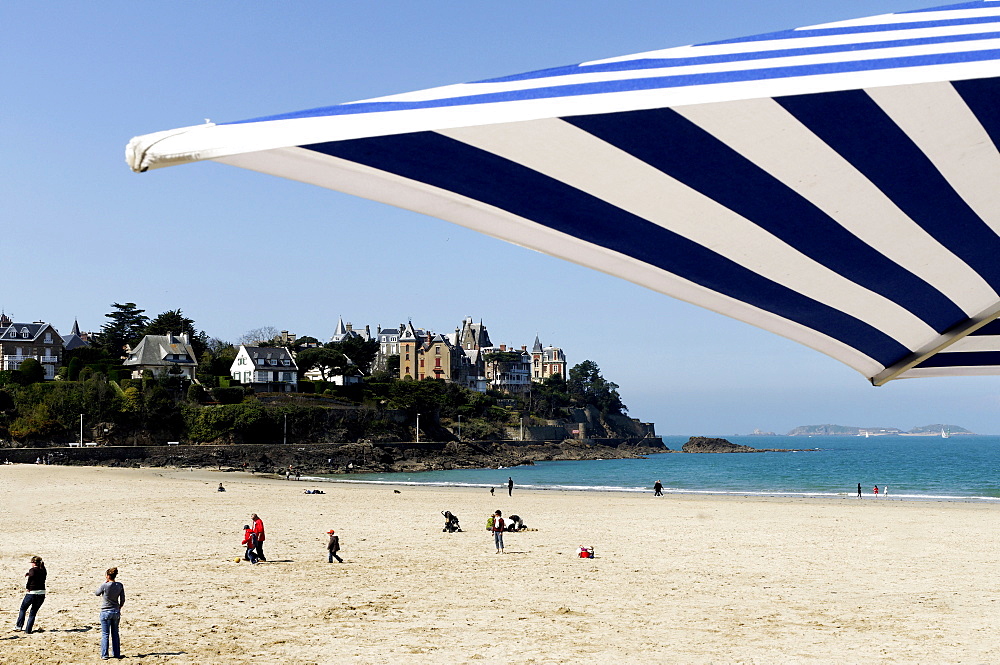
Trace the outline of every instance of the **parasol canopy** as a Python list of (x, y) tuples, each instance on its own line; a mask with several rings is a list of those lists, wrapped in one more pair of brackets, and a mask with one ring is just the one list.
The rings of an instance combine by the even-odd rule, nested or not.
[(1000, 0), (981, 0), (646, 53), (225, 124), (208, 124), (139, 136), (128, 143), (127, 160), (135, 172), (206, 159), (342, 191), (433, 216), (616, 276), (788, 337), (841, 361), (880, 385), (895, 378), (1000, 374), (1000, 217)]

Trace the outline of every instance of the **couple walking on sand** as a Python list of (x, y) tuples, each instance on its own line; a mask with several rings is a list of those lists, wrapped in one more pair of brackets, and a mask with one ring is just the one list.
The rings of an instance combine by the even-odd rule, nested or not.
[[(124, 586), (116, 580), (118, 572), (117, 566), (106, 570), (106, 581), (96, 590), (95, 595), (101, 597), (100, 616), (101, 631), (100, 654), (102, 659), (109, 660), (109, 645), (114, 658), (121, 659), (119, 628), (122, 608), (125, 601)], [(37, 556), (32, 556), (30, 560), (31, 566), (26, 574), (26, 593), (22, 601), (15, 627), (16, 632), (23, 630), (27, 635), (32, 633), (36, 616), (45, 599), (47, 571), (43, 560)]]
[(246, 548), (244, 559), (249, 560), (251, 564), (255, 564), (259, 561), (267, 561), (263, 551), (263, 543), (265, 540), (265, 535), (263, 523), (257, 514), (253, 513), (251, 516), (251, 523), (244, 526), (244, 537), (242, 543)]

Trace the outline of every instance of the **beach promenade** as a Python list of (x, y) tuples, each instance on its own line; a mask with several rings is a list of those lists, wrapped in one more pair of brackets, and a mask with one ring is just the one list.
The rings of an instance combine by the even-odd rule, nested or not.
[[(201, 470), (0, 465), (0, 576), (6, 589), (0, 602), (0, 663), (81, 663), (99, 660), (98, 600), (94, 595), (108, 566), (118, 565), (127, 596), (121, 630), (125, 663), (745, 663), (996, 662), (1000, 657), (996, 618), (1000, 613), (1000, 545), (995, 533), (1000, 506), (982, 503), (699, 496), (517, 490), (490, 495), (487, 489), (415, 488), (339, 483), (312, 484)], [(48, 594), (31, 635), (12, 631), (31, 555), (41, 555), (48, 568)], [(237, 563), (244, 524), (254, 511), (265, 521), (267, 564)], [(497, 556), (484, 521), (496, 509), (520, 515), (532, 530), (505, 536), (507, 554)], [(325, 547), (331, 527), (341, 537), (343, 564), (328, 564)], [(464, 533), (442, 534), (444, 509), (458, 515)], [(594, 546), (595, 560), (575, 558), (580, 545)], [(302, 494), (313, 486), (326, 491), (321, 495)]]

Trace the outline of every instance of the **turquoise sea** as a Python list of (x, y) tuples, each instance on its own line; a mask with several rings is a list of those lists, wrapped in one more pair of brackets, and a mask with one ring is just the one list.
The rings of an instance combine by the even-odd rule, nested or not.
[[(532, 489), (649, 492), (654, 480), (661, 480), (665, 493), (702, 493), (752, 495), (855, 496), (860, 482), (866, 497), (871, 497), (873, 485), (888, 486), (890, 499), (935, 500), (943, 499), (1000, 502), (1000, 435), (939, 437), (725, 436), (730, 442), (761, 448), (816, 448), (805, 452), (734, 454), (654, 454), (645, 459), (547, 462), (502, 469), (483, 469), (335, 476), (340, 481), (451, 486), (493, 487), (505, 492), (508, 475), (514, 478), (515, 488)], [(664, 444), (677, 451), (688, 437), (664, 437)]]

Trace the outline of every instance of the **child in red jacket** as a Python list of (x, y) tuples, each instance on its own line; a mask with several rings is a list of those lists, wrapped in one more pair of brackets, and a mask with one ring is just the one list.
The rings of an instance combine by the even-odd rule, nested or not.
[(251, 564), (257, 564), (257, 558), (255, 550), (257, 542), (257, 538), (256, 534), (249, 525), (244, 525), (244, 538), (242, 543), (246, 548), (244, 559), (249, 560)]

